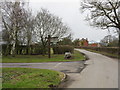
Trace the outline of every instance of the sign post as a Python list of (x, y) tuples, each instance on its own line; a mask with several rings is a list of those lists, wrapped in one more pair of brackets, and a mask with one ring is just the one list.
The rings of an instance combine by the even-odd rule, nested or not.
[(52, 36), (48, 35), (48, 58), (51, 58), (51, 54), (50, 47), (51, 49), (50, 44), (51, 39), (50, 41), (51, 37)]
[(51, 37), (49, 34), (47, 38), (48, 40), (48, 58), (51, 58), (51, 45), (50, 47), (51, 43), (51, 42), (56, 44), (58, 41), (58, 37)]

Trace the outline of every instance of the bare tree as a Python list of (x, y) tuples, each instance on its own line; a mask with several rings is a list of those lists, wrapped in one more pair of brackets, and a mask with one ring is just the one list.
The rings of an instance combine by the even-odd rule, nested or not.
[(108, 35), (104, 37), (101, 41), (101, 43), (105, 44), (106, 47), (110, 42), (114, 41), (112, 39), (114, 38), (110, 35)]
[(13, 2), (2, 2), (2, 10), (1, 8), (2, 14), (3, 30), (7, 30), (4, 32), (6, 32), (8, 39), (9, 40), (7, 40), (9, 44), (8, 43), (8, 47), (10, 43), (12, 46), (11, 51), (11, 53), (14, 57), (15, 53), (16, 55), (17, 45), (19, 45), (19, 39), (18, 41), (19, 32), (23, 29), (24, 29), (26, 24), (25, 21), (25, 16), (24, 18), (25, 14), (25, 10), (24, 7), (25, 3), (20, 1), (17, 1)]
[(103, 44), (103, 46), (113, 46), (111, 45), (115, 46), (118, 46), (118, 38), (114, 36), (110, 35), (105, 36), (101, 41), (101, 44)]
[(80, 39), (78, 38), (79, 39), (75, 39), (73, 42), (74, 46), (80, 46)]
[(27, 28), (27, 34), (26, 32), (27, 36), (26, 34), (27, 40), (27, 54), (30, 54), (30, 45), (32, 44), (32, 40), (34, 35), (34, 20), (33, 16), (29, 13), (28, 18), (29, 16), (28, 20), (26, 30)]
[(25, 13), (24, 17), (24, 21), (25, 25), (23, 29), (21, 31), (20, 29), (19, 36), (20, 45), (26, 45), (27, 47), (27, 54), (30, 54), (30, 45), (32, 44), (32, 40), (34, 35), (34, 23), (35, 19), (34, 21), (34, 16), (32, 16), (32, 12), (28, 7), (28, 9)]
[[(115, 28), (115, 29), (117, 32), (119, 36), (119, 44), (120, 42), (120, 13), (119, 8), (120, 10), (120, 4), (119, 0), (113, 0), (115, 1), (111, 0), (83, 0), (81, 3), (81, 8), (82, 12), (85, 12), (86, 10), (87, 15), (86, 20), (89, 21), (91, 26), (99, 27), (103, 29), (114, 28)], [(120, 47), (120, 44), (119, 45)]]
[(42, 44), (43, 50), (43, 54), (45, 54), (46, 44), (47, 46), (47, 41), (46, 36), (47, 38), (49, 34), (51, 37), (56, 37), (61, 38), (69, 34), (70, 30), (70, 28), (66, 25), (63, 24), (62, 20), (58, 17), (50, 13), (49, 12), (49, 11), (45, 9), (41, 9), (40, 13), (39, 11), (35, 19), (36, 20), (35, 23), (36, 23), (35, 27), (36, 35), (37, 35), (39, 39), (38, 38), (38, 42), (41, 42)]

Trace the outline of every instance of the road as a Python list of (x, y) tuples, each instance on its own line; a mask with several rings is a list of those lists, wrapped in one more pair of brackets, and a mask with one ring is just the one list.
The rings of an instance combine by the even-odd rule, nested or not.
[(79, 73), (82, 69), (84, 66), (84, 61), (76, 61), (74, 62), (54, 62), (40, 63), (4, 63), (3, 62), (2, 67), (20, 67), (24, 68), (22, 67), (27, 68), (36, 68), (45, 69), (49, 69), (58, 71), (66, 73)]
[(100, 54), (95, 53), (80, 49), (76, 49), (79, 51), (86, 54), (89, 58), (90, 59), (85, 62), (86, 66), (87, 65), (84, 69), (84, 61), (68, 62), (57, 62), (41, 63), (3, 63), (2, 67), (22, 67), (33, 68), (50, 69), (60, 71), (66, 73), (68, 75), (68, 79), (64, 84), (63, 86), (66, 88), (118, 88), (118, 60), (110, 58)]
[(118, 88), (118, 60), (107, 57), (100, 54), (95, 53), (84, 50), (76, 49), (86, 54), (89, 58), (89, 60), (84, 63), (88, 65), (87, 66), (81, 73), (75, 75), (74, 78), (74, 82), (68, 85), (67, 88)]

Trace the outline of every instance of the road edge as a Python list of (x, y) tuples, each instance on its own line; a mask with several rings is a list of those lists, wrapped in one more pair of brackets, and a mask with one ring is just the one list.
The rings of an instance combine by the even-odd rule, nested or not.
[[(63, 88), (66, 84), (66, 83), (69, 79), (69, 75), (66, 74), (62, 72), (64, 75), (64, 76), (57, 88)], [(78, 50), (76, 51), (79, 51), (85, 58), (85, 59), (81, 61), (85, 61), (83, 62), (84, 66), (80, 71), (79, 73), (81, 73), (83, 70), (84, 68), (85, 70), (86, 66), (85, 62), (90, 59), (89, 58), (86, 54), (85, 54), (81, 52)]]

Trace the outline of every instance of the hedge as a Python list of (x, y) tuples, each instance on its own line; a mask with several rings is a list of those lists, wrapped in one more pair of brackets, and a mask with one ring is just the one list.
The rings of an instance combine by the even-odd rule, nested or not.
[[(43, 48), (40, 45), (31, 45), (31, 46), (29, 46), (29, 51), (28, 51), (28, 46), (25, 46), (25, 45), (18, 45), (18, 46), (16, 46), (16, 53), (17, 55), (27, 55), (28, 53), (29, 52), (29, 54), (34, 55), (36, 54), (36, 55), (43, 54)], [(11, 51), (11, 45), (9, 45), (8, 49), (7, 49), (7, 45), (2, 45), (2, 55), (6, 55), (7, 54), (10, 55), (10, 51)], [(7, 51), (6, 51), (7, 50)]]
[(97, 51), (109, 53), (118, 55), (119, 48), (115, 47), (75, 47), (78, 48), (89, 49)]
[[(37, 45), (32, 45), (28, 47), (29, 46), (21, 45), (17, 45), (16, 48), (16, 54), (19, 55), (29, 55), (27, 54), (36, 55), (40, 55), (44, 53), (45, 54), (49, 53), (47, 51), (47, 47), (44, 51), (42, 47), (43, 46)], [(69, 52), (73, 53), (74, 51), (74, 47), (67, 45), (57, 45), (59, 46), (54, 46), (53, 49), (54, 54), (65, 54), (65, 52)], [(7, 45), (2, 45), (2, 55), (10, 55), (11, 47), (13, 46), (9, 45), (7, 50)], [(29, 47), (29, 51), (28, 49)]]
[(65, 52), (69, 52), (73, 53), (74, 51), (74, 47), (67, 45), (57, 45), (59, 46), (54, 46), (53, 49), (54, 54), (65, 54)]

